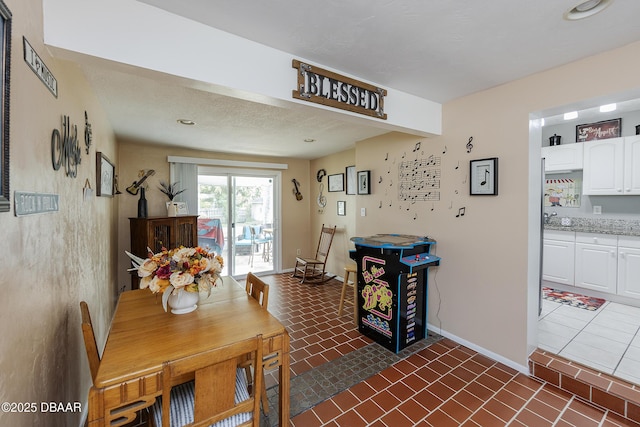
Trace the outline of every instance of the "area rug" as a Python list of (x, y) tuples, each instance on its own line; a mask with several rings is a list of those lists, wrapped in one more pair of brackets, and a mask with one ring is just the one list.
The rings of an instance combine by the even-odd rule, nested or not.
[(596, 310), (606, 301), (605, 299), (592, 297), (574, 293), (562, 291), (546, 287), (543, 287), (543, 298), (555, 302), (592, 311)]

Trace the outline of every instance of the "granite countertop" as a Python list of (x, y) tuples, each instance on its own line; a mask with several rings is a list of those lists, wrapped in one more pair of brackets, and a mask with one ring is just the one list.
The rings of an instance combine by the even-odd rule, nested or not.
[(544, 230), (550, 230), (569, 231), (630, 236), (640, 236), (640, 220), (603, 219), (569, 217), (570, 221), (570, 225), (564, 226), (561, 222), (561, 216), (553, 216), (548, 224), (544, 224)]

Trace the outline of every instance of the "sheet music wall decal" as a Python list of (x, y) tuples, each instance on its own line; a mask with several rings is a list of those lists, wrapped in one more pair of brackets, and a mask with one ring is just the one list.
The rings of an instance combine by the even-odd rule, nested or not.
[(411, 161), (401, 161), (398, 168), (399, 177), (398, 192), (399, 200), (406, 201), (440, 201), (441, 169), (441, 157), (430, 155), (428, 158), (418, 159)]

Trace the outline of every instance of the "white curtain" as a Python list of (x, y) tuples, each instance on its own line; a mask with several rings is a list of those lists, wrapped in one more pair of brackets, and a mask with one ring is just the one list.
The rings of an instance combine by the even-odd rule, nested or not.
[(179, 182), (178, 187), (180, 189), (185, 189), (185, 191), (177, 196), (175, 201), (186, 202), (189, 214), (192, 215), (198, 215), (198, 165), (193, 163), (186, 163), (170, 162), (170, 182)]

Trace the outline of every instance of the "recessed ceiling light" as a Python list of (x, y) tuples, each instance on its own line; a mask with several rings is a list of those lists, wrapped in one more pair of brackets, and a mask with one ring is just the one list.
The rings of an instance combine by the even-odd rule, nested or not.
[(192, 126), (196, 124), (197, 123), (192, 120), (186, 119), (178, 119), (177, 121), (178, 123), (183, 125)]
[(564, 113), (564, 120), (570, 120), (574, 119), (578, 117), (578, 113), (577, 111), (573, 111), (573, 112)]
[(599, 111), (603, 113), (606, 112), (608, 112), (615, 111), (617, 107), (616, 103), (611, 103), (613, 104), (601, 105)]
[(564, 19), (569, 20), (577, 20), (586, 18), (592, 16), (608, 7), (614, 0), (588, 0), (582, 2), (573, 8), (564, 13)]
[(312, 138), (308, 138), (304, 139), (304, 142), (311, 143), (311, 142), (315, 142), (316, 140)]

